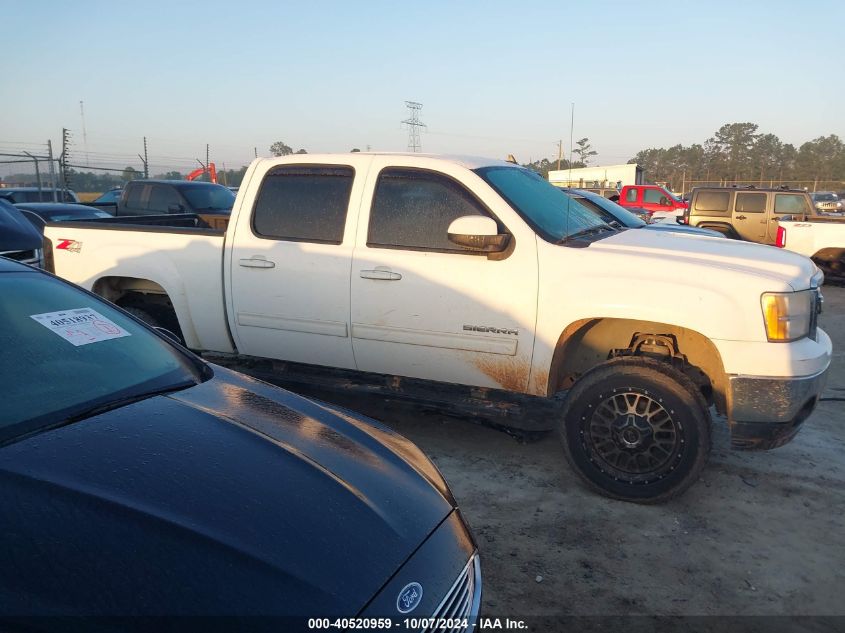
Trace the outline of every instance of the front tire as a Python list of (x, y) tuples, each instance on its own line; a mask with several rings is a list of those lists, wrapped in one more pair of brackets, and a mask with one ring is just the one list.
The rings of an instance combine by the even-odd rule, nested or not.
[(704, 399), (695, 384), (683, 373), (669, 364), (646, 358), (625, 357), (609, 361), (591, 370), (578, 380), (567, 395), (558, 429), (569, 463), (590, 488), (611, 498), (640, 503), (661, 503), (681, 494), (696, 481), (708, 458), (711, 443), (710, 416)]

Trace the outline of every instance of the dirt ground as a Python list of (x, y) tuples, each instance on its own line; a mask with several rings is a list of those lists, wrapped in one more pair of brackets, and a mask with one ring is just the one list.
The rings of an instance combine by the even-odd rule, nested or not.
[[(700, 481), (681, 498), (662, 506), (642, 506), (609, 500), (587, 491), (566, 464), (556, 435), (527, 443), (470, 421), (417, 412), (413, 407), (362, 396), (356, 408), (385, 422), (414, 441), (436, 462), (448, 481), (476, 537), (483, 560), (483, 613), (501, 617), (548, 615), (845, 615), (845, 401), (822, 401), (792, 444), (770, 452), (748, 453), (731, 451), (725, 421), (714, 420), (714, 451)], [(845, 398), (845, 287), (827, 287), (821, 325), (834, 339), (834, 360), (824, 398)]]

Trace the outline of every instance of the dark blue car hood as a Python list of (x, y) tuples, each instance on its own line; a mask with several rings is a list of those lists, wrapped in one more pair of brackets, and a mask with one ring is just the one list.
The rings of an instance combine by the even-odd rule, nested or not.
[(4, 539), (0, 561), (0, 614), (264, 614), (353, 615), (360, 610), (454, 507), (437, 471), (408, 440), (279, 389), (215, 367), (215, 378), (182, 392), (152, 398), (75, 423), (0, 448), (0, 528)]

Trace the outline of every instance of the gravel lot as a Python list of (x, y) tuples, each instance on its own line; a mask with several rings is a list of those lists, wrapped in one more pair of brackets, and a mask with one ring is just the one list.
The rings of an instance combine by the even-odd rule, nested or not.
[[(681, 498), (663, 506), (641, 506), (608, 500), (586, 491), (566, 464), (556, 435), (526, 443), (495, 430), (463, 420), (416, 411), (412, 406), (360, 395), (352, 407), (384, 421), (422, 447), (435, 461), (449, 482), (479, 543), (484, 577), (483, 612), (494, 616), (524, 617), (534, 615), (845, 615), (845, 401), (822, 401), (794, 442), (768, 453), (731, 452), (726, 426), (716, 419), (713, 454), (701, 480)], [(827, 287), (825, 310), (820, 323), (834, 339), (834, 359), (825, 398), (845, 397), (845, 287)]]

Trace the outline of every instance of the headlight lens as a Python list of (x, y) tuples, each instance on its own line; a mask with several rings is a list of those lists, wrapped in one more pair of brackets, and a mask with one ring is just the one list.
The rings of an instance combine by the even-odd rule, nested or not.
[(815, 307), (815, 296), (812, 290), (788, 293), (763, 293), (761, 302), (767, 336), (769, 342), (788, 342), (809, 336)]

